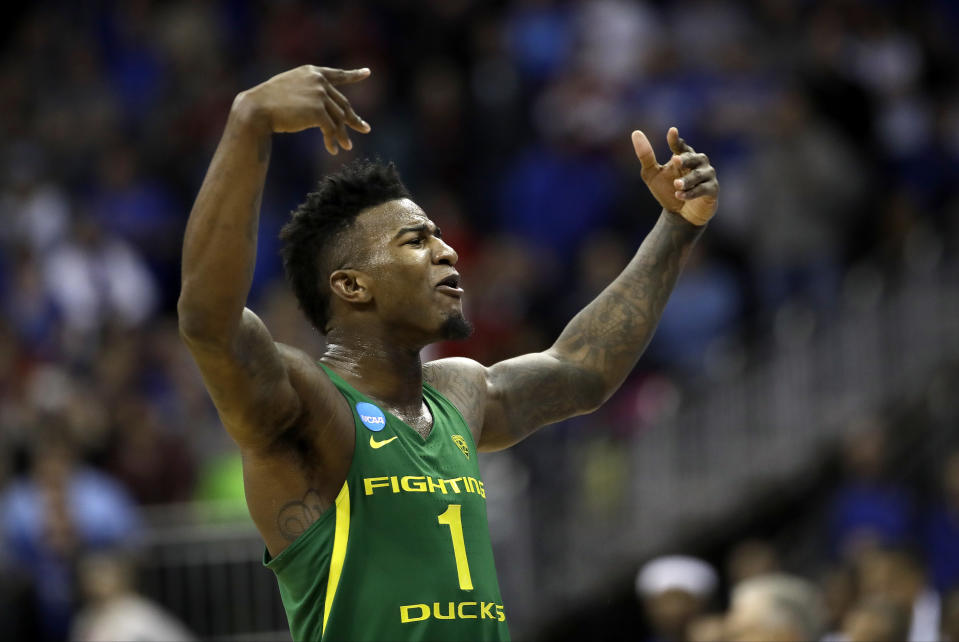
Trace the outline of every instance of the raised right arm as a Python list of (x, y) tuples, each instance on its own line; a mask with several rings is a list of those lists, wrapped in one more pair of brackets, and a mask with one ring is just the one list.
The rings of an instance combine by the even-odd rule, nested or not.
[(199, 366), (208, 390), (228, 431), (241, 447), (267, 446), (299, 417), (303, 406), (287, 371), (299, 358), (295, 350), (276, 346), (263, 323), (245, 305), (253, 277), (260, 203), (269, 161), (272, 134), (321, 127), (327, 149), (337, 154), (337, 144), (347, 150), (352, 146), (346, 132), (346, 126), (365, 133), (370, 127), (356, 115), (334, 85), (361, 80), (369, 75), (369, 70), (342, 71), (306, 65), (286, 72), (236, 96), (226, 127), (191, 212), (184, 237), (181, 291), (178, 306), (180, 333)]

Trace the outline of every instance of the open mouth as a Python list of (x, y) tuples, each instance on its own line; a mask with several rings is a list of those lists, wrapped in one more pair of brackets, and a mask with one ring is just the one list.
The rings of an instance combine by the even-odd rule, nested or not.
[(463, 291), (460, 287), (460, 277), (458, 273), (453, 273), (437, 283), (435, 287), (440, 291), (445, 294), (459, 298), (463, 295)]

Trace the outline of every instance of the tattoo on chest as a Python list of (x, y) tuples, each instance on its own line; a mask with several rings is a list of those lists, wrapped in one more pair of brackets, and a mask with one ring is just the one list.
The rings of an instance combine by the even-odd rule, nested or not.
[(310, 489), (304, 496), (302, 500), (297, 500), (289, 502), (280, 509), (277, 519), (277, 526), (280, 533), (286, 540), (292, 542), (304, 532), (322, 515), (329, 506), (322, 499), (316, 490)]

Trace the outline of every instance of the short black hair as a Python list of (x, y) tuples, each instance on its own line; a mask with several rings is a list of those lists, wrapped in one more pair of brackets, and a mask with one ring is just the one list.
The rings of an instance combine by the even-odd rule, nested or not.
[(360, 159), (345, 165), (336, 173), (328, 175), (319, 181), (316, 191), (308, 193), (305, 201), (298, 206), (280, 232), (281, 252), (285, 273), (301, 309), (315, 327), (325, 334), (328, 330), (331, 294), (326, 278), (320, 278), (321, 271), (326, 271), (325, 276), (341, 266), (333, 266), (333, 249), (339, 247), (344, 232), (351, 227), (359, 213), (366, 209), (389, 201), (410, 197), (409, 191), (403, 183), (393, 162), (385, 164), (378, 159)]

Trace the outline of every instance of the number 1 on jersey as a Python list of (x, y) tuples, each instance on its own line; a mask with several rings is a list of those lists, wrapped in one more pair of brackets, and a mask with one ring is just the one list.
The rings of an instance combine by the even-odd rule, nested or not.
[(473, 590), (473, 586), (466, 553), (461, 518), (461, 504), (450, 504), (445, 512), (439, 515), (437, 519), (440, 524), (448, 526), (451, 534), (460, 590)]

